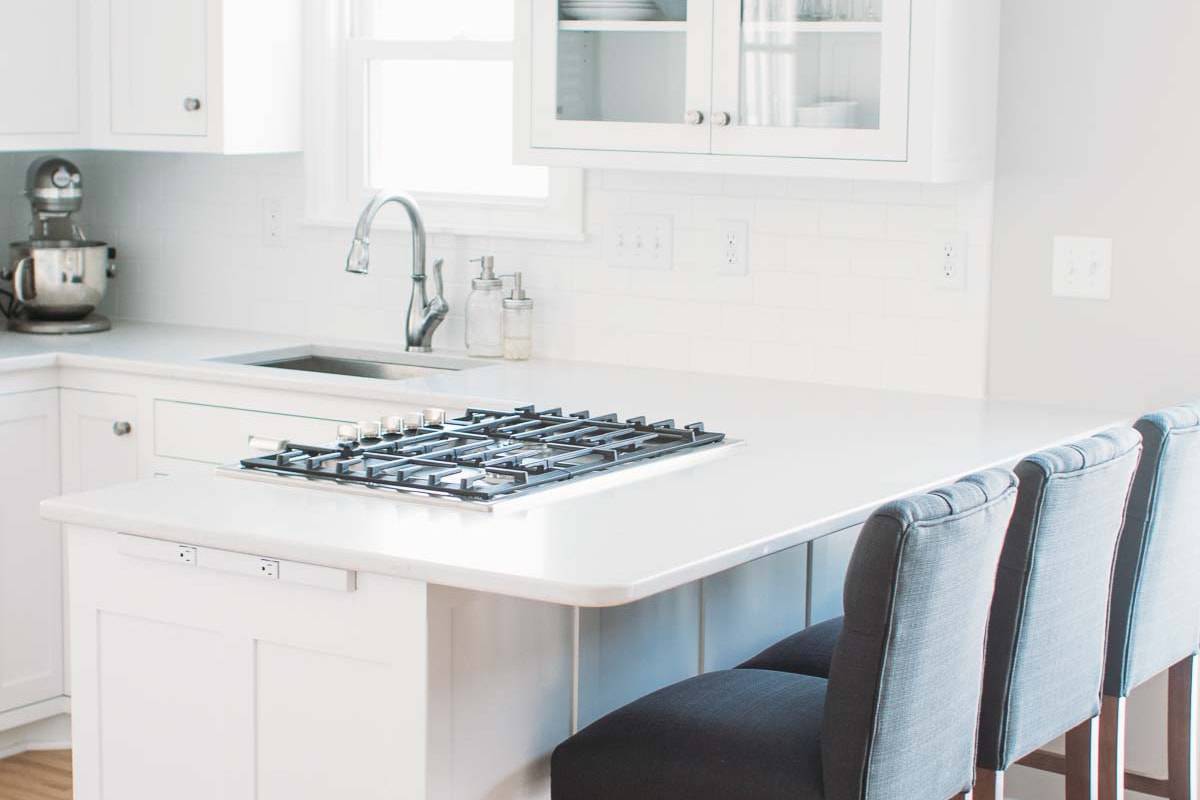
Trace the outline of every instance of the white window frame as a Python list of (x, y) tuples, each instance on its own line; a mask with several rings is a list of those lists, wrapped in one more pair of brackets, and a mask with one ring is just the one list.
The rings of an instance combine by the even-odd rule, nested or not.
[[(401, 59), (512, 60), (515, 87), (529, 82), (528, 59), (517, 57), (527, 44), (528, 34), (517, 26), (514, 42), (419, 42), (353, 38), (352, 34), (353, 0), (310, 0), (306, 3), (305, 110), (305, 215), (307, 224), (340, 227), (352, 224), (377, 188), (367, 186), (366, 70), (370, 61), (391, 58)], [(583, 169), (551, 167), (547, 200), (416, 193), (429, 232), (459, 235), (567, 240), (576, 241), (584, 239), (584, 174)], [(517, 128), (528, 124), (528, 112), (520, 107), (527, 93), (514, 90), (517, 107), (513, 110)], [(520, 129), (514, 134), (514, 146), (523, 139)], [(405, 226), (380, 220), (381, 227)]]

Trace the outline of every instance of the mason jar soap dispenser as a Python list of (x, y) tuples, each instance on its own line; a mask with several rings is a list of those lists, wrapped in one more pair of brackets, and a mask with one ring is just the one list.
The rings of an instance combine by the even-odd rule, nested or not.
[(471, 290), (466, 303), (465, 343), (468, 355), (473, 357), (496, 358), (503, 356), (503, 304), (504, 296), (502, 280), (495, 275), (493, 256), (486, 256), (470, 260), (481, 264), (480, 276), (471, 280)]
[(510, 296), (503, 300), (504, 328), (504, 358), (511, 360), (528, 360), (532, 354), (532, 334), (533, 300), (528, 298), (524, 289), (522, 272), (513, 273), (513, 289)]

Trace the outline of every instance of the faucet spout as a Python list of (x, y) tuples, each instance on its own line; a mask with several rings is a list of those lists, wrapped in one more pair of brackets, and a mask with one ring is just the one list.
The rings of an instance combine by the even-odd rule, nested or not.
[(444, 297), (441, 259), (434, 263), (435, 294), (429, 299), (426, 284), (426, 233), (422, 215), (414, 198), (405, 192), (379, 191), (360, 214), (346, 263), (346, 271), (357, 274), (367, 274), (370, 266), (370, 232), (375, 218), (385, 205), (395, 202), (406, 211), (412, 229), (412, 290), (405, 323), (406, 351), (430, 352), (433, 333), (448, 314), (449, 307)]

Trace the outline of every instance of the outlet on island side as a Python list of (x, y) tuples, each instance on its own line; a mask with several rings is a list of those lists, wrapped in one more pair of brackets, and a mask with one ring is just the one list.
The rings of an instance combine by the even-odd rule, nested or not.
[(610, 266), (620, 268), (658, 270), (673, 270), (673, 218), (669, 215), (635, 214), (619, 214), (612, 217), (605, 234), (605, 256)]
[(1113, 240), (1108, 238), (1056, 236), (1054, 240), (1054, 256), (1052, 272), (1052, 296), (1096, 300), (1109, 300), (1111, 296), (1113, 250)]

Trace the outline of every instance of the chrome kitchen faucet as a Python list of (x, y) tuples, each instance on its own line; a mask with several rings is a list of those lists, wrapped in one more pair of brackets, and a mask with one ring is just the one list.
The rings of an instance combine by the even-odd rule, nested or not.
[(346, 272), (367, 275), (370, 265), (370, 229), (375, 217), (386, 204), (395, 202), (402, 206), (408, 214), (412, 230), (413, 267), (411, 276), (413, 284), (405, 323), (406, 351), (430, 352), (433, 333), (448, 314), (449, 306), (445, 299), (442, 275), (443, 259), (436, 259), (433, 265), (435, 293), (431, 300), (427, 297), (426, 282), (426, 233), (421, 213), (415, 199), (403, 192), (379, 191), (363, 210), (357, 222), (354, 237), (346, 263)]

